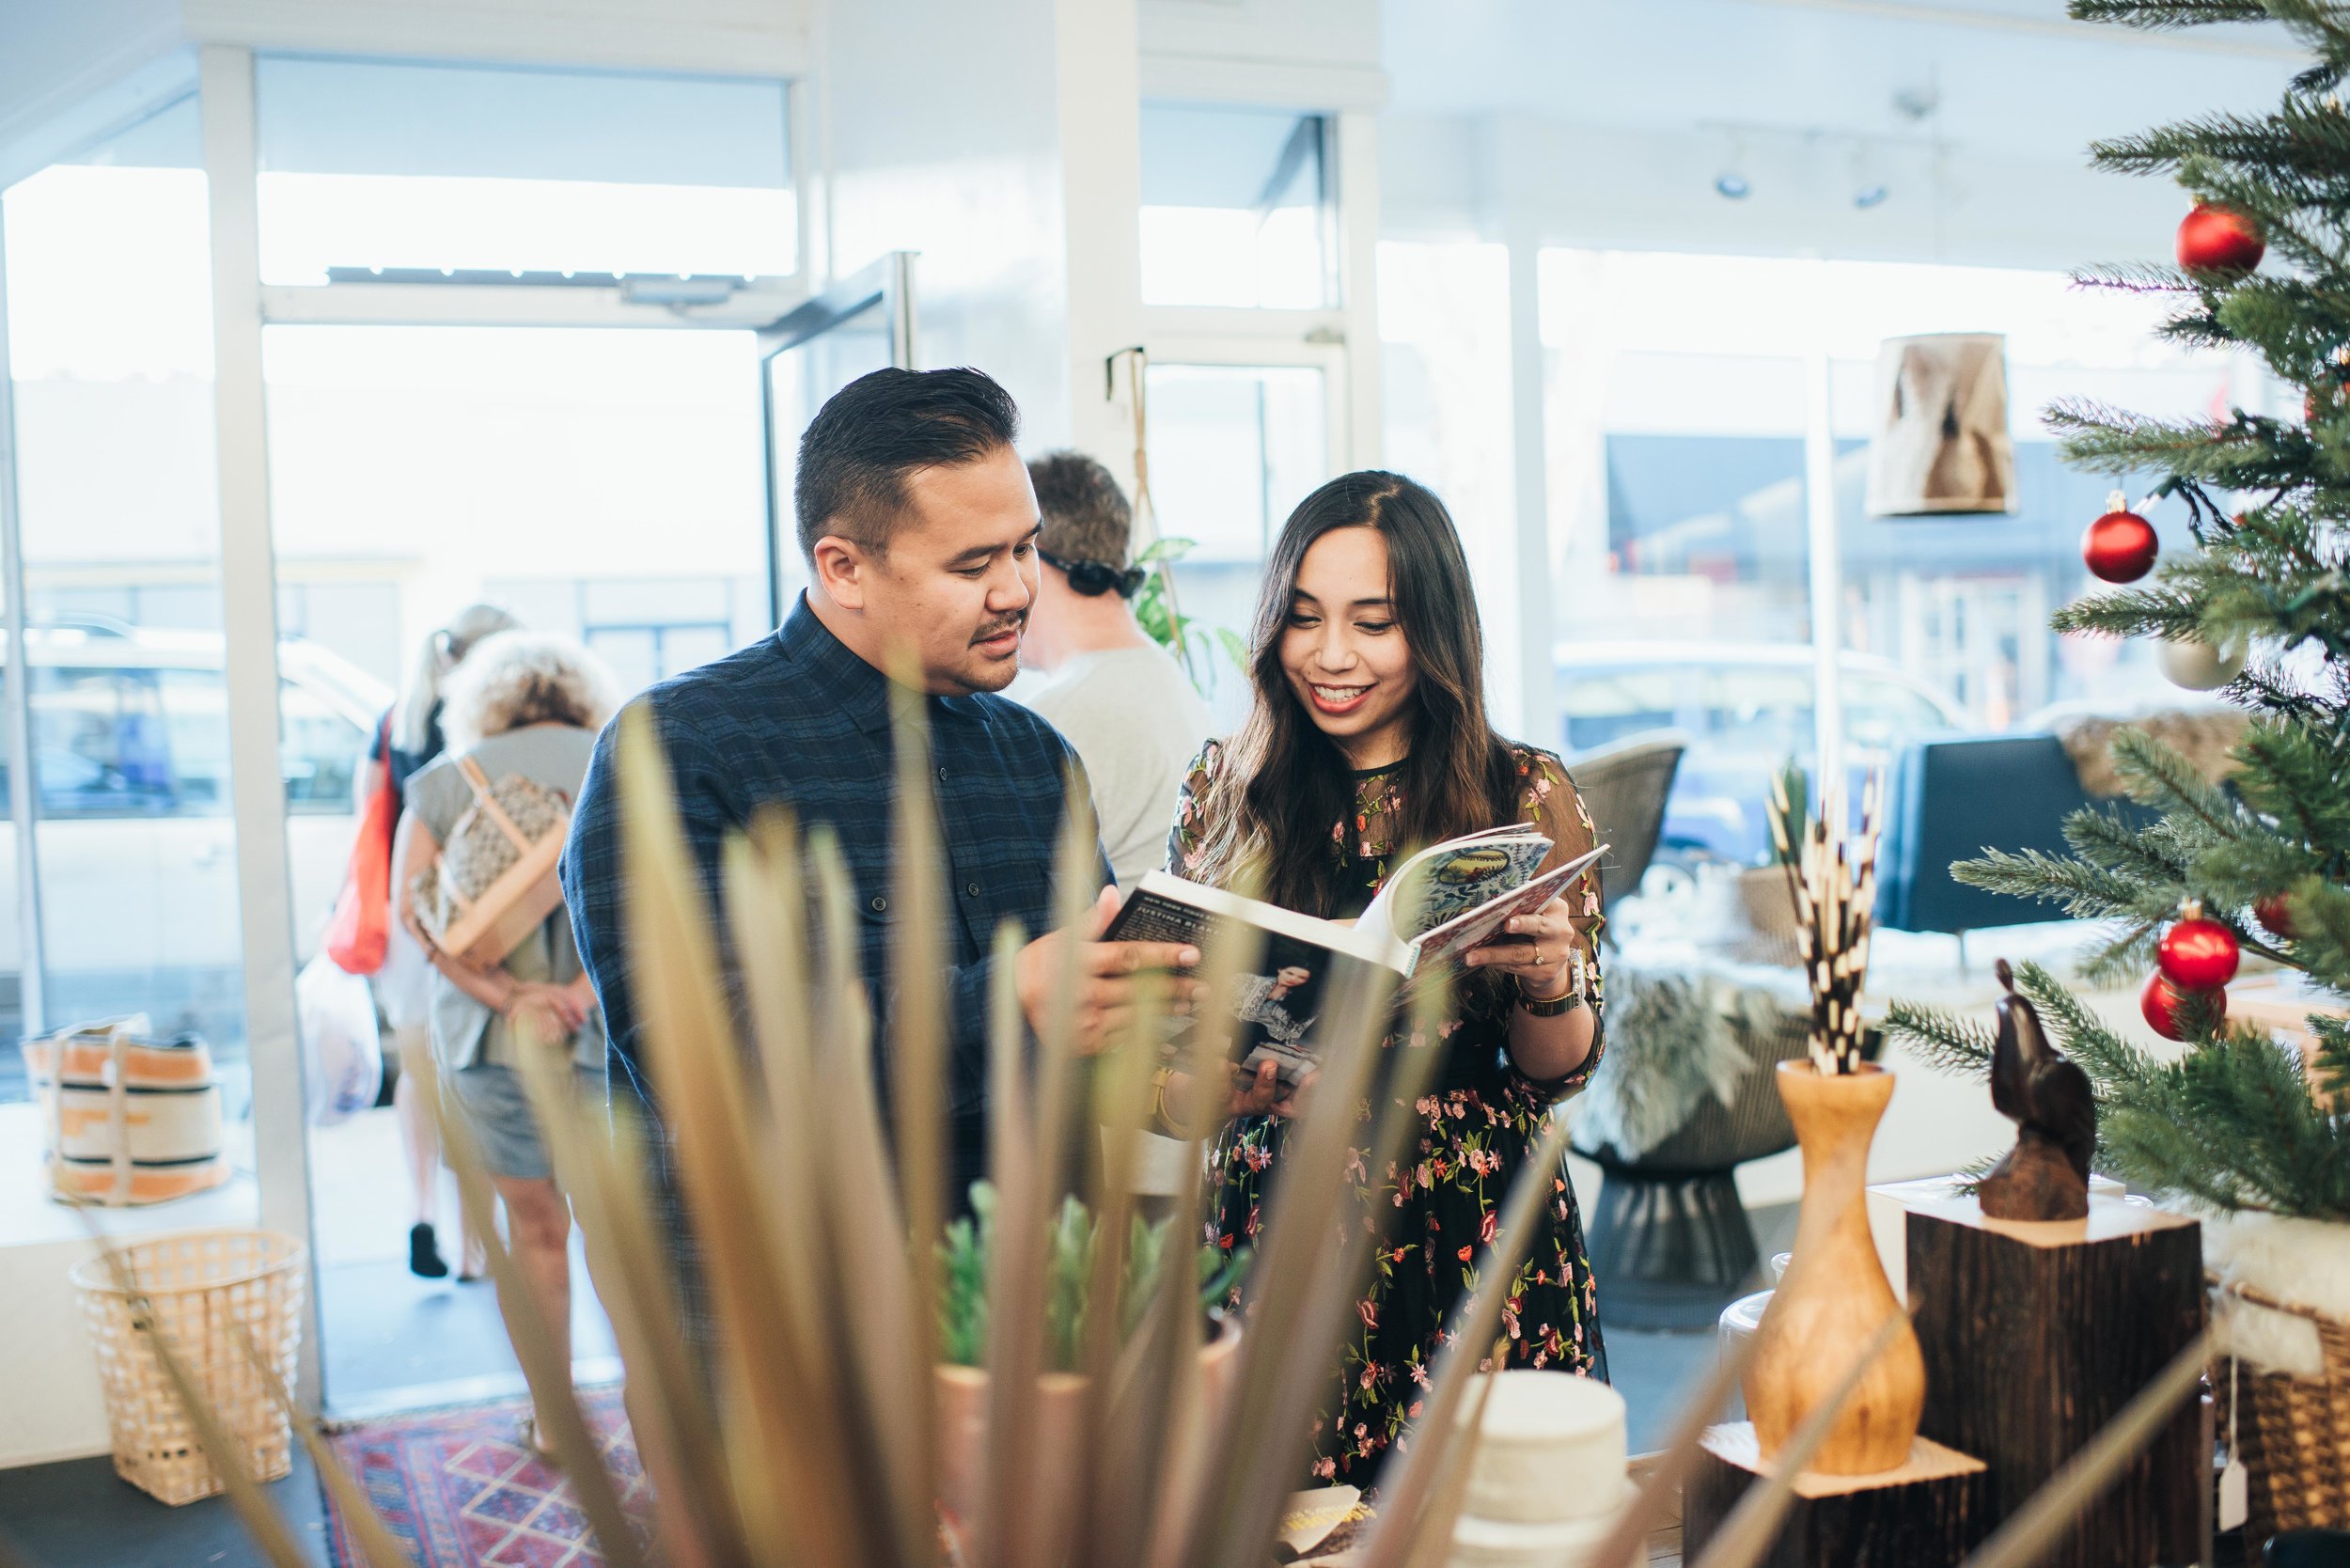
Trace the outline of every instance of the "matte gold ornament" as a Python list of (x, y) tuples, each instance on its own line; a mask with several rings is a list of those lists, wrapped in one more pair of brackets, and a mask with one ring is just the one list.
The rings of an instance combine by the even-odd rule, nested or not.
[(2217, 647), (2199, 638), (2184, 641), (2162, 640), (2156, 651), (2157, 664), (2166, 678), (2182, 688), (2196, 691), (2217, 690), (2232, 682), (2245, 669), (2248, 651), (2241, 641)]

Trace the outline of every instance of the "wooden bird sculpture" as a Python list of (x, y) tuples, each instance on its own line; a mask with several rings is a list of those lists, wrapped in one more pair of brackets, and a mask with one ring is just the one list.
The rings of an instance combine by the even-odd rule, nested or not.
[(2088, 1176), (2096, 1136), (2094, 1093), (2086, 1073), (2049, 1043), (2031, 1002), (2015, 993), (2010, 964), (2000, 959), (1995, 969), (2005, 994), (1997, 1005), (1998, 1027), (1989, 1073), (1994, 1107), (2018, 1123), (2017, 1144), (1981, 1183), (1976, 1190), (1983, 1215), (1994, 1218), (2038, 1221), (2085, 1218), (2088, 1211)]

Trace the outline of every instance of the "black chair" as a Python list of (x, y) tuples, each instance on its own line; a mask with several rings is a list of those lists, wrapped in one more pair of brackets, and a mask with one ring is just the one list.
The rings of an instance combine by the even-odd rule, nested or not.
[(1878, 925), (1887, 929), (1951, 933), (2060, 918), (2061, 907), (1959, 883), (1949, 872), (1952, 861), (1980, 857), (1986, 849), (2068, 855), (2061, 823), (2069, 813), (2092, 805), (2110, 808), (2138, 825), (2151, 825), (2160, 814), (2127, 800), (2092, 802), (2062, 744), (2053, 733), (1943, 737), (1908, 742), (1899, 751), (1889, 777), (1879, 861)]
[(1568, 763), (1569, 775), (1592, 819), (1599, 842), (1612, 846), (1600, 868), (1603, 911), (1610, 914), (1621, 898), (1637, 891), (1657, 848), (1675, 774), (1690, 741), (1681, 730), (1663, 729), (1641, 732), (1577, 755)]

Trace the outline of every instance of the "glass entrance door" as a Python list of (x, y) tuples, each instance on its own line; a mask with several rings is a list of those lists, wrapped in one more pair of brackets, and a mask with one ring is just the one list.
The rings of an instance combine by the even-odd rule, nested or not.
[(799, 438), (825, 400), (852, 381), (879, 368), (915, 368), (914, 252), (893, 252), (810, 300), (759, 335), (768, 507), (774, 545), (776, 618), (780, 621), (806, 585), (806, 562), (797, 541), (792, 501)]
[[(494, 604), (529, 629), (575, 638), (605, 664), (623, 696), (758, 638), (773, 624), (771, 545), (764, 506), (759, 344), (751, 330), (281, 325), (264, 332), (287, 745), (301, 750), (315, 798), (290, 804), (288, 824), (299, 964), (312, 962), (352, 841), (354, 792), (380, 721), (419, 681), (432, 635), (471, 604)], [(387, 1105), (314, 1112), (309, 1149), (325, 1396), (338, 1412), (473, 1396), (521, 1387), (490, 1283), (460, 1282), (454, 1185), (412, 1138), (418, 1122)], [(612, 1341), (573, 1243), (574, 1348), (585, 1376), (614, 1372)], [(427, 1037), (415, 992), (388, 974), (374, 984), (382, 1013), (417, 1044)], [(409, 1269), (410, 1226), (430, 1217), (450, 1278), (420, 1278)]]

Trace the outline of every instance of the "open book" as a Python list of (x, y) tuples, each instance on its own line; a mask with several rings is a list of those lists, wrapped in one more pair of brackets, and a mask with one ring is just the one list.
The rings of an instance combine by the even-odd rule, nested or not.
[(1104, 938), (1208, 945), (1233, 920), (1256, 929), (1261, 955), (1237, 989), (1233, 1009), (1242, 1022), (1240, 1063), (1248, 1070), (1271, 1057), (1287, 1081), (1300, 1076), (1315, 1056), (1310, 1038), (1334, 972), (1349, 964), (1378, 964), (1409, 980), (1441, 972), (1467, 949), (1500, 934), (1506, 920), (1539, 908), (1592, 869), (1610, 846), (1605, 844), (1537, 876), (1554, 842), (1532, 826), (1513, 823), (1454, 839), (1416, 855), (1391, 874), (1363, 917), (1350, 925), (1311, 917), (1162, 872), (1148, 872), (1128, 896)]

